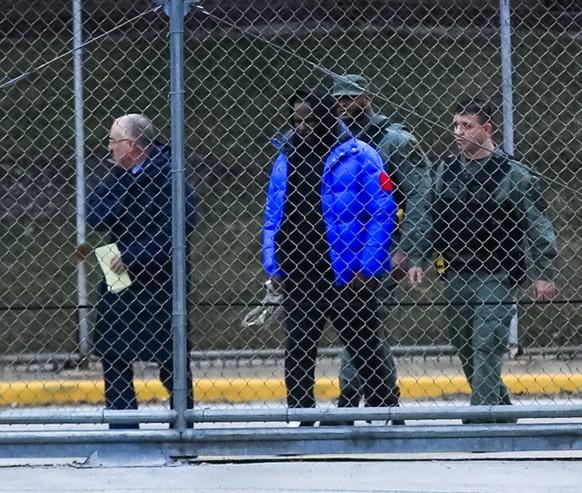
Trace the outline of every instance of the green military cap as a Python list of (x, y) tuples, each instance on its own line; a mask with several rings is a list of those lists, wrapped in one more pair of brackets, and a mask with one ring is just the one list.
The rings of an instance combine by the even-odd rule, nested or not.
[(332, 92), (333, 97), (337, 97), (348, 96), (355, 97), (367, 92), (368, 88), (368, 82), (362, 75), (348, 74), (347, 75), (335, 77)]

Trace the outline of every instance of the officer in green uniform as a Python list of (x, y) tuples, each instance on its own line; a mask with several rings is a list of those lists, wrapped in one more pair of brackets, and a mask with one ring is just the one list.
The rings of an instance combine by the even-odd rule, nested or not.
[[(506, 350), (515, 299), (515, 286), (526, 280), (525, 249), (529, 249), (531, 260), (532, 295), (534, 300), (550, 300), (555, 296), (554, 265), (557, 253), (552, 225), (544, 215), (545, 205), (543, 198), (535, 187), (536, 180), (529, 168), (498, 150), (493, 142), (492, 105), (482, 98), (462, 97), (453, 109), (454, 138), (459, 153), (444, 160), (437, 166), (433, 182), (433, 246), (444, 258), (446, 286), (444, 292), (448, 301), (447, 316), (452, 342), (458, 353), (463, 370), (471, 388), (470, 405), (511, 405), (507, 389), (501, 379), (502, 359)], [(408, 271), (409, 282), (415, 287), (423, 280), (418, 272)]]
[[(384, 281), (382, 299), (388, 301), (397, 280), (406, 276), (405, 271), (410, 267), (421, 271), (422, 256), (429, 248), (427, 232), (430, 227), (429, 211), (430, 207), (430, 164), (421, 150), (415, 137), (400, 124), (394, 122), (388, 117), (374, 112), (372, 95), (368, 91), (368, 83), (362, 76), (351, 74), (335, 78), (332, 94), (338, 101), (338, 117), (344, 122), (355, 137), (375, 147), (385, 161), (386, 169), (395, 187), (395, 197), (399, 206), (399, 217), (401, 221), (399, 232), (393, 239), (395, 244), (392, 254), (393, 278)], [(337, 407), (358, 407), (362, 393), (362, 382), (350, 360), (346, 350), (342, 354), (342, 361), (340, 373), (340, 395)], [(397, 384), (396, 369), (389, 345), (385, 341), (386, 365), (389, 376), (388, 387), (395, 390), (392, 399), (393, 405), (398, 406), (400, 393)]]

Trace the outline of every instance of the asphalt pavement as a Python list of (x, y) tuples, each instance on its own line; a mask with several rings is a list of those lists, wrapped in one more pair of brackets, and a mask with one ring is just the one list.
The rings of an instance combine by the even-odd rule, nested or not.
[(581, 493), (582, 457), (578, 452), (564, 453), (490, 454), (451, 454), (406, 456), (325, 458), (303, 458), (291, 460), (265, 460), (261, 461), (225, 460), (218, 462), (186, 463), (163, 467), (118, 467), (85, 469), (74, 463), (65, 464), (7, 465), (0, 467), (0, 492), (107, 493), (174, 493), (178, 492), (223, 493), (393, 493)]

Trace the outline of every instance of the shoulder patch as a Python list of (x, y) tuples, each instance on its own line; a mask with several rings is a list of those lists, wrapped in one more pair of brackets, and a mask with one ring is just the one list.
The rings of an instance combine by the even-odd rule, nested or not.
[(386, 172), (381, 172), (379, 176), (379, 180), (381, 189), (388, 192), (392, 192), (393, 190), (393, 184), (389, 176)]

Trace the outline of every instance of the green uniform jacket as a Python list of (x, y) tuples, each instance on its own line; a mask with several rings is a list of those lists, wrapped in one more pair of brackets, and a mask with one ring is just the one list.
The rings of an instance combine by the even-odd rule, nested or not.
[(405, 200), (405, 211), (403, 223), (400, 229), (401, 234), (394, 237), (395, 247), (406, 252), (408, 260), (410, 266), (417, 266), (424, 262), (424, 256), (430, 249), (430, 243), (428, 235), (431, 225), (430, 215), (431, 197), (431, 184), (430, 163), (421, 149), (416, 138), (399, 124), (391, 122), (388, 117), (378, 114), (370, 114), (365, 119), (350, 126), (350, 130), (355, 137), (369, 143), (376, 148), (384, 160), (387, 172), (396, 184), (398, 192), (395, 196), (401, 195)]
[[(537, 186), (537, 179), (532, 173), (528, 166), (509, 158), (510, 169), (500, 183), (493, 197), (500, 202), (509, 201), (516, 211), (524, 221), (525, 227), (525, 233), (527, 244), (523, 246), (529, 251), (532, 264), (529, 268), (529, 274), (533, 280), (554, 280), (556, 274), (555, 263), (557, 256), (557, 252), (555, 234), (551, 223), (545, 215), (546, 203)], [(445, 169), (445, 162), (440, 162), (436, 168), (433, 183), (436, 193), (443, 187), (442, 176)], [(469, 173), (475, 174), (482, 165), (484, 161), (466, 160), (461, 156), (461, 160), (465, 162)]]

